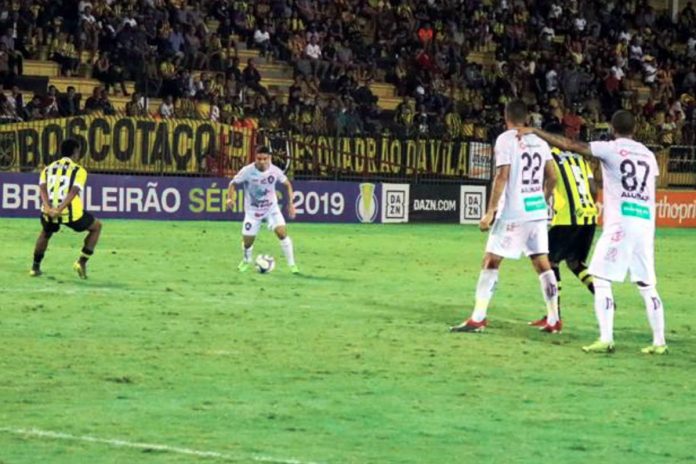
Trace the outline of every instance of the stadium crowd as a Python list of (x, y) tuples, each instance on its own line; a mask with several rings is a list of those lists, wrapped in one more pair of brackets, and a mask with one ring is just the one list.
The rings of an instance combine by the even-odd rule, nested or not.
[[(161, 117), (202, 117), (230, 123), (250, 116), (266, 127), (343, 134), (394, 132), (404, 135), (489, 138), (502, 124), (501, 107), (513, 98), (522, 98), (532, 107), (532, 124), (539, 127), (555, 120), (565, 125), (566, 135), (577, 137), (584, 131), (606, 128), (607, 116), (622, 106), (640, 115), (639, 137), (646, 142), (659, 144), (694, 143), (696, 108), (696, 11), (689, 1), (672, 21), (667, 12), (657, 12), (644, 0), (230, 0), (25, 0), (0, 2), (0, 76), (8, 89), (0, 93), (0, 116), (5, 120), (29, 120), (97, 111), (115, 113), (108, 96), (115, 91), (127, 96), (126, 80), (136, 81), (136, 90), (125, 112), (134, 116), (155, 112)], [(46, 94), (23, 103), (20, 89), (12, 85), (23, 69), (23, 59), (50, 59), (58, 62), (64, 75), (90, 75), (104, 83), (82, 104), (74, 89), (61, 95), (51, 86)], [(295, 73), (286, 99), (263, 86), (256, 61), (290, 63)], [(383, 81), (393, 84), (404, 101), (392, 112), (383, 112), (369, 84)], [(241, 66), (238, 54), (243, 45), (260, 50), (260, 57)], [(162, 97), (160, 108), (148, 108), (147, 97)], [(471, 61), (472, 53), (495, 59)], [(80, 63), (85, 52), (91, 66)]]

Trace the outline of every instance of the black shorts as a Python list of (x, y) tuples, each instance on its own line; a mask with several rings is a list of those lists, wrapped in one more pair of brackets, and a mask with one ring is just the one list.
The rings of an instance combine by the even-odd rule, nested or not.
[(568, 226), (553, 226), (549, 231), (549, 259), (555, 263), (559, 263), (564, 260), (586, 262), (591, 248), (596, 227), (595, 225), (586, 225), (576, 226), (570, 225)]
[(41, 214), (41, 222), (44, 232), (51, 234), (59, 231), (61, 225), (64, 225), (72, 229), (76, 232), (82, 232), (88, 229), (95, 222), (95, 218), (89, 212), (84, 212), (81, 218), (76, 221), (65, 223), (56, 223), (47, 221), (45, 215)]

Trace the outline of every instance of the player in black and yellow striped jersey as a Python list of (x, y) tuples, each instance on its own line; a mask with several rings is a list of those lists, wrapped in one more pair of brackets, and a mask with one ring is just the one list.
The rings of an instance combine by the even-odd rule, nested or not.
[(67, 139), (61, 143), (61, 152), (62, 158), (45, 167), (41, 173), (39, 185), (42, 205), (41, 210), (41, 221), (42, 229), (35, 246), (33, 263), (30, 275), (35, 276), (41, 276), (42, 272), (40, 267), (51, 236), (60, 229), (61, 225), (67, 226), (77, 232), (88, 231), (80, 256), (74, 264), (73, 268), (83, 280), (87, 277), (86, 269), (87, 261), (93, 253), (99, 238), (102, 226), (100, 221), (96, 220), (91, 214), (85, 211), (81, 195), (85, 188), (87, 173), (85, 169), (76, 163), (80, 153), (80, 143), (73, 139)]
[[(559, 318), (561, 314), (560, 294), (561, 288), (560, 262), (565, 261), (568, 267), (594, 295), (594, 287), (592, 277), (588, 272), (586, 263), (592, 244), (598, 217), (598, 210), (594, 200), (596, 186), (591, 166), (578, 154), (561, 151), (557, 148), (551, 149), (558, 181), (553, 194), (553, 217), (549, 231), (549, 258), (558, 283), (559, 299)], [(562, 126), (553, 124), (547, 131), (562, 134)], [(534, 326), (544, 326), (545, 318), (529, 323)]]

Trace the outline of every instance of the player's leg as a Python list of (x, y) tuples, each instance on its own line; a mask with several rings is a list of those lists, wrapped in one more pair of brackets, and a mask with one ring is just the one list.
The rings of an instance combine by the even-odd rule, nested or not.
[(281, 248), (292, 273), (296, 274), (299, 273), (299, 269), (295, 262), (293, 242), (287, 233), (287, 227), (283, 216), (279, 209), (269, 215), (269, 225), (274, 231), (280, 242)]
[(587, 287), (590, 292), (594, 294), (595, 290), (593, 282), (593, 278), (586, 265), (587, 259), (591, 248), (595, 230), (595, 225), (588, 226), (580, 226), (575, 238), (574, 251), (570, 253), (566, 262), (569, 268), (583, 284)]
[(549, 250), (549, 238), (546, 221), (533, 221), (523, 224), (522, 231), (522, 236), (524, 240), (523, 248), (525, 253), (531, 260), (531, 262), (539, 278), (542, 295), (546, 305), (547, 312), (546, 323), (540, 330), (551, 333), (556, 333), (562, 331), (562, 324), (559, 319), (558, 300), (558, 283), (550, 261), (548, 256)]
[(615, 308), (611, 282), (598, 276), (594, 276), (595, 295), (594, 302), (595, 315), (598, 323), (600, 334), (600, 338), (595, 342), (582, 348), (586, 352), (594, 352), (605, 353), (614, 351), (613, 329)]
[(102, 223), (98, 220), (88, 213), (84, 213), (80, 220), (67, 225), (77, 232), (82, 232), (86, 230), (88, 233), (84, 240), (80, 256), (73, 266), (74, 270), (78, 273), (79, 277), (83, 279), (87, 279), (87, 273), (86, 269), (88, 261), (93, 254), (101, 233), (102, 227)]
[(539, 279), (541, 291), (547, 310), (546, 323), (540, 330), (551, 333), (559, 333), (562, 329), (562, 324), (560, 320), (559, 309), (558, 304), (559, 300), (558, 283), (556, 276), (547, 255), (543, 254), (534, 254), (530, 256), (531, 261)]
[(43, 217), (41, 219), (42, 229), (36, 241), (34, 250), (32, 267), (30, 273), (31, 276), (37, 277), (42, 274), (41, 268), (41, 264), (48, 246), (49, 241), (53, 234), (54, 233), (59, 230), (59, 224), (46, 222)]
[(252, 214), (246, 213), (244, 219), (242, 229), (242, 244), (243, 258), (238, 267), (239, 272), (245, 272), (250, 268), (253, 258), (253, 246), (263, 218), (257, 218)]
[(482, 266), (476, 288), (474, 309), (470, 317), (459, 325), (451, 327), (449, 331), (456, 332), (480, 332), (487, 326), (487, 312), (489, 304), (493, 296), (497, 284), (500, 266), (504, 258), (491, 252), (486, 252), (483, 261)]
[(613, 281), (623, 282), (625, 278), (632, 249), (631, 240), (627, 239), (626, 235), (620, 226), (605, 228), (596, 246), (589, 268), (589, 273), (593, 276), (595, 293), (594, 302), (594, 307), (600, 334), (599, 340), (582, 348), (585, 352), (609, 353), (614, 351), (613, 330), (615, 306), (611, 283)]
[(631, 275), (631, 280), (637, 284), (640, 293), (645, 303), (646, 313), (653, 335), (652, 345), (642, 349), (641, 351), (646, 354), (666, 354), (668, 351), (665, 336), (664, 307), (661, 299), (656, 289), (656, 277), (654, 269), (654, 238), (650, 235), (642, 237), (632, 257), (629, 267), (629, 271)]

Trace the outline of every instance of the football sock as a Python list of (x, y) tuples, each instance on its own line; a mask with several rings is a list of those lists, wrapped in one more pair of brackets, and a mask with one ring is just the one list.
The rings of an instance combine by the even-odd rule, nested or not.
[(44, 253), (36, 253), (35, 251), (33, 261), (33, 268), (36, 269), (40, 268), (40, 265), (44, 257)]
[(562, 319), (561, 310), (561, 294), (562, 284), (561, 279), (560, 268), (557, 266), (552, 266), (552, 270), (556, 279), (557, 285), (558, 300), (557, 306), (558, 304), (558, 320)]
[(600, 331), (600, 341), (607, 343), (613, 342), (614, 305), (614, 301), (610, 282), (604, 279), (594, 278), (595, 296), (595, 312)]
[(486, 319), (487, 309), (490, 301), (494, 293), (498, 278), (499, 271), (497, 270), (481, 270), (476, 290), (476, 297), (475, 306), (471, 318), (475, 322), (480, 322)]
[(578, 278), (588, 289), (593, 295), (595, 292), (594, 280), (591, 274), (589, 274), (588, 268), (584, 262), (579, 262), (576, 268), (571, 268), (571, 270)]
[(558, 286), (553, 270), (549, 270), (542, 273), (539, 276), (542, 294), (547, 306), (547, 324), (552, 325), (556, 324), (559, 318), (558, 307)]
[(93, 254), (93, 250), (89, 250), (88, 248), (84, 247), (83, 247), (81, 251), (81, 255), (79, 259), (79, 263), (82, 265), (86, 264), (89, 259)]
[(243, 260), (248, 263), (252, 261), (253, 251), (253, 245), (248, 248), (245, 248), (243, 243), (242, 245), (243, 251)]
[(280, 244), (289, 266), (294, 266), (295, 264), (293, 244), (289, 236), (286, 236), (284, 239), (280, 240)]
[(653, 332), (653, 345), (660, 346), (665, 345), (664, 325), (664, 311), (662, 302), (656, 290), (655, 286), (651, 286), (647, 287), (639, 287), (639, 291), (645, 302), (647, 317)]

